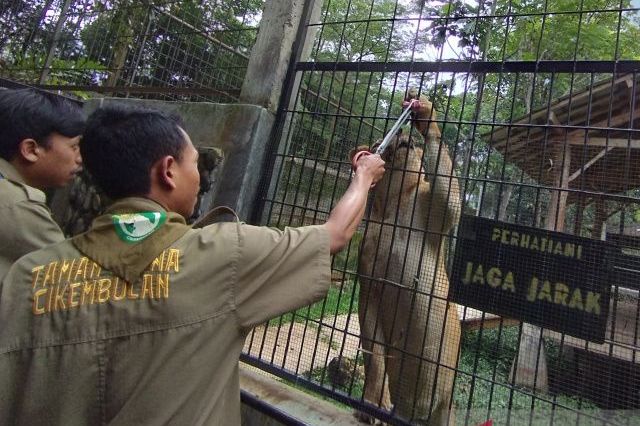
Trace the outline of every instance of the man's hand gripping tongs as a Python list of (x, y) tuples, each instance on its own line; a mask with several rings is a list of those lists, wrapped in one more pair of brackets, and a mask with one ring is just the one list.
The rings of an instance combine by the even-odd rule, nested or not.
[[(409, 116), (414, 103), (420, 102), (417, 99), (412, 99), (409, 101), (404, 103), (406, 107), (382, 141), (373, 154), (377, 154), (382, 155), (393, 139), (398, 130), (405, 122)], [(370, 155), (373, 153), (364, 149), (354, 154), (352, 160), (352, 168), (355, 173), (357, 167), (357, 161), (363, 156)]]

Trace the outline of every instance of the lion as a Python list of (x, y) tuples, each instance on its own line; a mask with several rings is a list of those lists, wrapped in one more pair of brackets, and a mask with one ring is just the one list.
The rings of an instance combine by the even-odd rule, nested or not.
[[(360, 282), (359, 315), (365, 372), (364, 400), (387, 410), (393, 409), (397, 415), (413, 423), (434, 425), (453, 424), (451, 400), (460, 341), (461, 327), (456, 305), (447, 301), (449, 286), (444, 259), (444, 238), (460, 219), (460, 197), (459, 186), (447, 148), (442, 143), (431, 102), (422, 96), (420, 107), (414, 108), (412, 125), (425, 139), (424, 153), (412, 135), (398, 134), (383, 155), (388, 171), (374, 188), (369, 223), (360, 248), (358, 271)], [(365, 413), (358, 413), (359, 420), (372, 424), (375, 420)], [(416, 98), (416, 91), (411, 91), (407, 99)]]

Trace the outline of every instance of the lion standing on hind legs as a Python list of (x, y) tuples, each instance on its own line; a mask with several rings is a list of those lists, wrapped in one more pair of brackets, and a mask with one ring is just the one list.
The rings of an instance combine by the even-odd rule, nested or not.
[[(424, 154), (410, 135), (398, 135), (382, 156), (387, 163), (387, 173), (375, 186), (369, 224), (360, 250), (358, 271), (360, 279), (359, 316), (365, 365), (364, 400), (389, 411), (392, 406), (395, 414), (416, 424), (439, 425), (454, 424), (451, 402), (461, 331), (456, 305), (447, 301), (449, 284), (444, 261), (443, 240), (460, 218), (460, 199), (459, 186), (447, 148), (440, 140), (440, 131), (436, 123), (432, 103), (422, 96), (418, 106), (414, 103), (412, 124), (425, 138)], [(373, 423), (374, 419), (364, 413), (358, 413), (360, 421)], [(412, 88), (406, 100), (417, 98), (417, 91)]]

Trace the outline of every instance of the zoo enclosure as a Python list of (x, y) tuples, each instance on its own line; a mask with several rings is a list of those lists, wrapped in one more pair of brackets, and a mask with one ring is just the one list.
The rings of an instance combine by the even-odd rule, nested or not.
[[(455, 375), (454, 400), (457, 423), (474, 424), (489, 417), (514, 423), (635, 424), (629, 410), (638, 408), (638, 300), (636, 272), (638, 205), (637, 132), (638, 8), (627, 1), (533, 1), (430, 2), (354, 0), (324, 1), (307, 4), (306, 39), (311, 41), (309, 57), (293, 64), (269, 172), (265, 179), (260, 223), (281, 226), (322, 222), (350, 179), (349, 150), (380, 138), (398, 114), (403, 93), (413, 85), (434, 102), (443, 141), (449, 151), (462, 192), (462, 212), (505, 222), (552, 229), (616, 243), (619, 267), (611, 278), (612, 299), (605, 343), (600, 345), (490, 314), (460, 308), (460, 317), (466, 329)], [(0, 10), (0, 73), (3, 78), (72, 93), (83, 99), (99, 94), (167, 100), (236, 102), (261, 16), (261, 1), (215, 2), (179, 1), (41, 1), (3, 1)], [(244, 360), (282, 377), (394, 423), (403, 423), (394, 414), (363, 402), (356, 308), (360, 280), (357, 271), (358, 243), (371, 223), (367, 220), (349, 248), (333, 260), (334, 285), (326, 301), (260, 327), (248, 338)], [(534, 382), (522, 385), (510, 370), (522, 344), (533, 341)], [(441, 254), (450, 266), (456, 243), (454, 234)], [(348, 366), (345, 377), (334, 374), (335, 365)], [(539, 360), (548, 359), (546, 379)]]

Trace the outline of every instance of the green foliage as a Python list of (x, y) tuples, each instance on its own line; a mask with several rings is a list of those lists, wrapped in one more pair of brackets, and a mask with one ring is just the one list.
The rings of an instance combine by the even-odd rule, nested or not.
[(426, 32), (427, 38), (430, 44), (441, 49), (451, 36), (455, 36), (458, 40), (457, 46), (460, 48), (463, 57), (471, 58), (477, 56), (481, 40), (489, 29), (488, 25), (482, 21), (479, 22), (474, 20), (464, 19), (463, 16), (473, 16), (479, 14), (479, 7), (473, 4), (469, 4), (462, 0), (453, 0), (441, 6), (435, 5), (431, 6), (427, 6), (426, 12), (433, 16), (438, 16), (441, 18), (432, 20)]
[(106, 64), (108, 64), (115, 49), (128, 49), (133, 47), (133, 35), (143, 31), (147, 12), (145, 8), (141, 7), (133, 7), (129, 1), (122, 1), (117, 9), (106, 9), (102, 7), (99, 9), (104, 9), (94, 20), (83, 26), (80, 32), (80, 38), (84, 46), (90, 46), (85, 53), (91, 59)]
[[(469, 416), (469, 424), (477, 424), (492, 418), (495, 424), (524, 424), (543, 425), (551, 424), (552, 419), (555, 424), (576, 424), (579, 418), (580, 424), (602, 424), (602, 420), (596, 421), (595, 419), (604, 418), (611, 422), (611, 416), (586, 399), (564, 394), (551, 395), (538, 392), (534, 394), (528, 390), (511, 386), (509, 378), (510, 367), (518, 348), (518, 326), (512, 326), (498, 329), (468, 331), (462, 334), (461, 352), (455, 386), (454, 399), (459, 421)], [(561, 354), (559, 345), (547, 338), (545, 345), (549, 370), (562, 371), (567, 361)], [(628, 424), (622, 417), (615, 420), (623, 424)]]
[[(225, 100), (234, 99), (240, 87), (248, 61), (247, 57), (253, 44), (262, 12), (263, 0), (248, 0), (228, 2), (205, 2), (198, 0), (187, 0), (178, 2), (119, 0), (73, 1), (60, 21), (63, 1), (40, 0), (32, 2), (15, 2), (9, 10), (0, 10), (0, 66), (13, 69), (28, 58), (37, 58), (37, 63), (43, 63), (48, 51), (53, 51), (55, 58), (47, 84), (122, 86), (132, 85), (141, 86), (206, 87), (218, 89)], [(33, 68), (30, 73), (15, 74), (30, 84), (39, 82), (39, 70)], [(83, 75), (74, 74), (71, 81), (69, 70), (83, 70)], [(171, 98), (190, 100), (190, 94)], [(14, 20), (23, 24), (24, 28), (14, 24)], [(3, 38), (6, 33), (13, 36)]]
[[(583, 0), (578, 6), (574, 0), (556, 0), (547, 2), (541, 1), (522, 2), (520, 7), (516, 6), (513, 12), (531, 13), (542, 10), (555, 13), (542, 17), (523, 17), (515, 20), (508, 33), (504, 52), (504, 56), (511, 58), (523, 52), (534, 52), (535, 56), (523, 59), (534, 60), (600, 60), (637, 59), (638, 51), (637, 43), (631, 43), (621, 40), (622, 44), (617, 44), (618, 27), (621, 33), (638, 34), (638, 27), (632, 24), (628, 14), (619, 14), (618, 9), (631, 7), (630, 1), (610, 0)], [(498, 1), (497, 14), (507, 12), (507, 5)], [(618, 47), (634, 56), (622, 58)], [(583, 13), (575, 13), (577, 8)]]
[(322, 33), (318, 35), (314, 49), (316, 60), (321, 61), (335, 62), (342, 61), (352, 62), (376, 60), (387, 60), (390, 52), (399, 51), (407, 47), (409, 35), (401, 33), (394, 28), (393, 17), (404, 14), (405, 10), (403, 6), (392, 0), (373, 1), (369, 0), (332, 0), (323, 3), (322, 17), (325, 24)]
[[(608, 0), (584, 0), (578, 5), (574, 0), (530, 0), (515, 2), (486, 2), (483, 10), (478, 11), (476, 6), (470, 6), (461, 1), (455, 1), (455, 19), (450, 20), (446, 37), (469, 38), (465, 43), (475, 48), (490, 61), (502, 61), (521, 60), (530, 61), (553, 60), (634, 60), (640, 58), (640, 47), (637, 42), (640, 32), (638, 24), (631, 13), (620, 13), (619, 9), (630, 7), (630, 1)], [(492, 121), (509, 121), (531, 111), (547, 105), (549, 100), (566, 94), (571, 87), (578, 88), (591, 84), (589, 76), (569, 75), (531, 75), (489, 74), (485, 79), (483, 106), (480, 118)], [(478, 29), (470, 39), (461, 28), (477, 21)], [(444, 7), (439, 12), (440, 16), (451, 18), (451, 8)], [(483, 16), (495, 16), (495, 18), (471, 19), (479, 13)], [(497, 116), (493, 116), (494, 105), (498, 105)], [(526, 100), (510, 104), (513, 98)], [(542, 10), (550, 13), (545, 15), (539, 14)], [(513, 106), (527, 109), (513, 110)]]
[[(106, 74), (106, 68), (101, 64), (90, 59), (82, 58), (75, 60), (68, 60), (56, 58), (51, 61), (51, 70), (48, 75), (47, 84), (55, 85), (84, 84), (90, 85), (95, 83), (95, 77), (101, 73)], [(2, 69), (0, 73), (3, 77), (19, 81), (35, 82), (39, 80), (45, 60), (44, 56), (25, 56)], [(86, 99), (90, 97), (89, 91), (74, 91), (73, 94), (82, 99)]]
[[(631, 7), (631, 0), (585, 0), (578, 2), (571, 0), (540, 0), (467, 2), (463, 0), (453, 0), (440, 6), (434, 5), (427, 8), (428, 13), (441, 17), (432, 21), (426, 32), (431, 45), (441, 47), (455, 36), (463, 57), (470, 58), (486, 55), (488, 60), (598, 60), (637, 59), (639, 50), (636, 42), (639, 30), (631, 13), (619, 13), (619, 10)], [(618, 27), (622, 37), (617, 41)], [(539, 12), (548, 12), (544, 16)]]
[(49, 33), (52, 29), (51, 21), (43, 13), (52, 0), (15, 0), (10, 2), (2, 1), (0, 9), (0, 56), (5, 61), (9, 62), (14, 58), (23, 57), (29, 55), (33, 55), (37, 52), (41, 55), (46, 45), (44, 38), (35, 37), (37, 32)]

